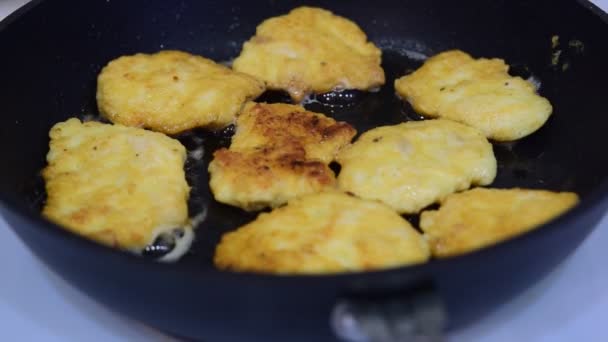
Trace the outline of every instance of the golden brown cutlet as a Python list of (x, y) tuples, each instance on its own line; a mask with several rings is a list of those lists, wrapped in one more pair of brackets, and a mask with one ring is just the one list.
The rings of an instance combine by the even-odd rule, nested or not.
[(73, 118), (54, 125), (50, 132), (50, 150), (47, 156), (48, 164), (42, 172), (46, 185), (47, 200), (43, 209), (44, 216), (73, 232), (106, 245), (139, 253), (160, 234), (179, 228), (186, 229), (184, 237), (191, 239), (192, 235), (189, 223), (187, 203), (190, 189), (186, 181), (183, 167), (186, 159), (186, 150), (180, 142), (162, 134), (137, 128), (93, 122), (84, 122)]
[(491, 183), (496, 175), (497, 164), (492, 147), (482, 133), (475, 129), (453, 121), (438, 119), (403, 123), (398, 125), (378, 127), (364, 133), (350, 146), (346, 148), (338, 155), (337, 160), (342, 167), (338, 179), (339, 188), (363, 198), (379, 200), (387, 204), (400, 213), (415, 214), (425, 207), (434, 203), (453, 192), (467, 189), (472, 185), (486, 185)]
[(233, 63), (233, 68), (238, 71), (250, 74), (264, 81), (269, 89), (286, 90), (297, 104), (309, 93), (323, 93), (338, 89), (350, 89), (369, 90), (383, 85), (385, 81), (384, 73), (381, 67), (381, 50), (367, 40), (365, 33), (353, 22), (323, 9), (311, 7), (299, 7), (284, 15), (267, 19), (257, 27), (256, 34), (244, 44), (241, 54)]
[(335, 186), (335, 175), (328, 166), (340, 149), (348, 144), (356, 132), (350, 125), (336, 121), (321, 114), (307, 111), (302, 106), (282, 104), (248, 103), (237, 119), (237, 129), (229, 149), (220, 149), (214, 153), (214, 158), (209, 167), (211, 189), (217, 201), (240, 207), (246, 210), (258, 210), (268, 206), (275, 207), (282, 205), (290, 198), (321, 191)]
[(424, 211), (421, 215), (420, 225), (431, 246), (432, 252), (435, 257), (448, 257), (465, 253), (492, 245), (535, 228), (560, 215), (578, 203), (578, 197), (575, 193), (567, 192), (556, 192), (541, 190), (515, 189), (495, 189), (477, 188), (472, 190), (450, 195), (442, 200), (440, 209)]
[(112, 122), (135, 127), (141, 127), (169, 134), (175, 134), (199, 127), (218, 129), (233, 123), (237, 114), (245, 103), (263, 93), (265, 89), (264, 83), (249, 75), (233, 71), (222, 65), (202, 57), (179, 51), (162, 51), (154, 54), (138, 54), (131, 56), (124, 56), (111, 61), (102, 71), (98, 77), (97, 102), (101, 114)]
[(552, 107), (548, 100), (538, 95), (533, 84), (519, 77), (513, 77), (508, 74), (508, 67), (502, 59), (474, 59), (469, 55), (459, 50), (450, 50), (429, 58), (418, 70), (395, 81), (396, 93), (412, 104), (415, 110), (421, 114), (430, 117), (438, 117), (457, 121), (481, 130), (487, 138), (499, 141), (509, 141), (519, 139), (536, 131), (547, 121), (552, 112)]
[(422, 263), (428, 260), (430, 254), (427, 242), (408, 222), (386, 205), (375, 201), (364, 200), (335, 191), (329, 191), (291, 199), (288, 204), (269, 213), (261, 213), (256, 220), (224, 235), (216, 250), (214, 261), (218, 268), (236, 271), (248, 271), (287, 274), (307, 274), (364, 271)]

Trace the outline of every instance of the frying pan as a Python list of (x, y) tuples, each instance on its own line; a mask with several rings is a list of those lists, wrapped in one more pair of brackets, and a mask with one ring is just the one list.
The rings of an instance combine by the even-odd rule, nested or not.
[[(338, 339), (363, 340), (364, 335), (377, 340), (401, 339), (418, 336), (437, 337), (442, 330), (461, 327), (485, 314), (540, 278), (571, 253), (595, 226), (608, 205), (608, 154), (604, 151), (608, 120), (605, 110), (608, 50), (606, 16), (588, 2), (503, 0), (427, 1), (306, 1), (308, 5), (322, 6), (357, 22), (382, 51), (388, 83), (377, 93), (354, 92), (352, 101), (328, 93), (307, 107), (352, 124), (361, 132), (376, 126), (421, 118), (394, 96), (393, 79), (420, 66), (422, 57), (457, 47), (477, 57), (502, 57), (512, 66), (512, 73), (540, 81), (540, 93), (551, 101), (555, 112), (546, 125), (536, 133), (516, 143), (493, 145), (500, 169), (493, 187), (523, 187), (575, 191), (583, 198), (575, 209), (537, 230), (498, 245), (455, 258), (382, 271), (318, 276), (282, 276), (220, 272), (212, 266), (213, 249), (222, 234), (253, 218), (251, 214), (214, 202), (208, 192), (206, 166), (214, 148), (228, 144), (230, 132), (195, 131), (178, 137), (190, 149), (195, 137), (202, 138), (206, 156), (202, 162), (187, 161), (188, 180), (193, 187), (190, 211), (206, 210), (207, 218), (197, 226), (197, 239), (190, 253), (175, 264), (162, 264), (103, 247), (64, 231), (40, 216), (44, 195), (39, 173), (44, 166), (50, 126), (69, 117), (97, 115), (94, 98), (96, 75), (108, 61), (121, 55), (176, 48), (226, 62), (238, 55), (242, 43), (252, 35), (258, 22), (303, 4), (298, 1), (221, 1), (101, 0), (81, 1), (33, 1), (0, 23), (0, 73), (2, 80), (0, 130), (0, 207), (3, 215), (18, 235), (41, 260), (67, 280), (108, 307), (176, 336), (207, 341), (251, 340), (330, 341)], [(283, 94), (271, 93), (263, 96), (266, 101), (285, 101)], [(553, 36), (559, 36), (559, 46), (552, 47)]]

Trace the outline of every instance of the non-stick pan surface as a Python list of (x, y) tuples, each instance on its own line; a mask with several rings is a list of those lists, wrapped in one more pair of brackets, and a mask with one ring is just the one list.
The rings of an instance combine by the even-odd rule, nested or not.
[[(361, 132), (377, 126), (422, 119), (394, 95), (393, 79), (420, 67), (424, 57), (457, 47), (477, 57), (502, 57), (512, 66), (512, 73), (540, 81), (540, 93), (551, 101), (555, 112), (545, 127), (531, 136), (514, 143), (493, 145), (500, 166), (494, 187), (524, 187), (576, 191), (583, 198), (579, 208), (533, 233), (470, 255), (424, 265), (370, 273), (304, 277), (222, 273), (213, 268), (211, 257), (221, 235), (255, 216), (215, 202), (209, 192), (206, 167), (215, 148), (229, 144), (230, 130), (219, 132), (194, 131), (177, 137), (191, 150), (204, 147), (203, 161), (187, 160), (188, 181), (193, 187), (190, 209), (192, 214), (206, 211), (206, 217), (197, 228), (197, 238), (191, 252), (175, 265), (159, 264), (101, 247), (69, 234), (40, 218), (39, 209), (45, 197), (39, 175), (48, 146), (48, 130), (53, 124), (73, 116), (96, 117), (95, 92), (96, 75), (108, 61), (121, 55), (177, 48), (220, 61), (229, 61), (239, 54), (241, 44), (254, 33), (256, 25), (268, 17), (285, 13), (304, 1), (221, 1), (101, 0), (81, 2), (59, 1), (35, 1), (3, 22), (0, 32), (0, 73), (3, 83), (0, 147), (3, 163), (0, 173), (1, 210), (14, 229), (41, 259), (72, 283), (110, 307), (172, 334), (215, 341), (245, 338), (318, 341), (336, 339), (328, 320), (339, 299), (363, 298), (382, 301), (409, 296), (412, 286), (435, 290), (447, 309), (449, 328), (456, 328), (478, 317), (544, 275), (583, 240), (608, 204), (608, 156), (605, 152), (605, 137), (608, 127), (605, 102), (608, 25), (585, 4), (572, 1), (379, 1), (312, 1), (304, 3), (327, 8), (358, 23), (381, 49), (388, 83), (377, 93), (352, 92), (319, 96), (305, 107), (351, 123)], [(262, 99), (271, 102), (288, 100), (282, 93), (266, 93)], [(553, 36), (559, 36), (560, 46), (552, 47)]]

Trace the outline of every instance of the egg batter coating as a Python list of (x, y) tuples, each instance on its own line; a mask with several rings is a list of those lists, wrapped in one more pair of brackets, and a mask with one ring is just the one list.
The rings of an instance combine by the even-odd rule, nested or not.
[(161, 134), (137, 128), (93, 122), (84, 122), (74, 118), (57, 124), (50, 130), (50, 150), (47, 155), (48, 164), (42, 174), (46, 184), (47, 200), (43, 209), (44, 216), (71, 231), (108, 246), (139, 253), (161, 234), (171, 232), (177, 228), (185, 228), (184, 239), (191, 239), (192, 233), (189, 224), (187, 203), (190, 189), (185, 179), (183, 167), (186, 157), (186, 150), (178, 141)]
[(307, 111), (303, 107), (295, 105), (255, 103), (251, 102), (247, 104), (237, 120), (237, 129), (229, 149), (223, 148), (216, 151), (213, 159), (209, 166), (211, 189), (217, 201), (236, 206), (251, 211), (269, 207), (276, 207), (286, 203), (291, 198), (335, 187), (335, 175), (328, 165), (335, 157), (339, 150), (348, 144), (356, 133), (355, 129), (346, 123), (336, 121), (321, 114)]
[(552, 107), (548, 100), (538, 95), (533, 84), (518, 77), (513, 77), (508, 74), (508, 67), (502, 59), (474, 59), (469, 55), (457, 49), (441, 53), (427, 60), (424, 65), (413, 73), (395, 80), (395, 87), (398, 94), (409, 102), (417, 112), (429, 117), (440, 117), (460, 122), (481, 130), (488, 138), (498, 141), (510, 141), (522, 138), (538, 130), (548, 119), (552, 112)]
[(387, 206), (379, 202), (364, 200), (338, 192), (332, 191), (304, 196), (290, 200), (288, 205), (267, 213), (260, 214), (256, 220), (224, 235), (216, 250), (214, 261), (218, 268), (227, 270), (287, 274), (311, 274), (362, 271), (374, 270), (421, 263), (428, 260), (430, 254), (427, 242), (410, 224)]
[(425, 211), (421, 214), (420, 225), (431, 246), (433, 256), (441, 258), (462, 254), (488, 246), (492, 245), (536, 228), (567, 211), (578, 203), (578, 197), (575, 193), (567, 192), (560, 193), (541, 190), (511, 189), (493, 189), (477, 188), (464, 192), (450, 195), (442, 201), (440, 209)]
[(367, 41), (365, 33), (353, 22), (323, 9), (310, 7), (300, 7), (293, 10), (289, 14), (268, 19), (261, 23), (257, 28), (255, 36), (244, 44), (241, 54), (233, 63), (234, 70), (250, 74), (266, 82), (267, 88), (287, 91), (297, 104), (309, 93), (323, 93), (338, 89), (350, 89), (369, 90), (383, 85), (385, 81), (384, 72), (380, 65), (381, 61), (381, 51), (372, 43)]
[(412, 214), (456, 191), (464, 190), (473, 185), (488, 185), (494, 180), (497, 166), (492, 147), (485, 137), (478, 130), (453, 121), (439, 119), (404, 123), (398, 125), (379, 127), (365, 133), (353, 144), (342, 151), (337, 158), (342, 167), (338, 179), (339, 188), (363, 198), (379, 200), (387, 204), (400, 213)]
[(102, 71), (98, 77), (97, 102), (100, 113), (111, 121), (128, 126), (141, 127), (169, 134), (175, 134), (198, 127), (218, 129), (233, 123), (236, 115), (241, 109), (244, 103), (259, 96), (265, 89), (263, 82), (243, 73), (235, 72), (224, 66), (205, 58), (178, 51), (163, 51), (153, 54), (138, 54), (131, 56), (124, 56), (110, 62)]

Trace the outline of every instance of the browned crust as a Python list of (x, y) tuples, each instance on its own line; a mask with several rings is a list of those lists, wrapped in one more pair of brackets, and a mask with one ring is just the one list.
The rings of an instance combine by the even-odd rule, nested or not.
[(339, 122), (321, 115), (303, 110), (295, 110), (290, 112), (286, 115), (276, 115), (267, 105), (258, 103), (250, 109), (250, 115), (255, 116), (255, 121), (254, 125), (256, 130), (277, 144), (287, 143), (288, 144), (303, 145), (307, 143), (319, 143), (342, 136), (348, 137), (349, 141), (356, 133), (355, 129), (346, 122)]
[(223, 148), (214, 152), (214, 159), (209, 166), (211, 187), (215, 197), (218, 201), (238, 206), (247, 210), (257, 210), (266, 206), (275, 207), (282, 205), (291, 198), (336, 187), (335, 173), (327, 165), (333, 160), (340, 149), (349, 144), (356, 132), (355, 128), (344, 122), (338, 122), (321, 114), (308, 111), (298, 105), (256, 103), (251, 102), (245, 105), (236, 122), (237, 129), (229, 148)]
[(239, 174), (245, 178), (255, 178), (257, 184), (263, 187), (270, 187), (273, 182), (275, 177), (280, 177), (281, 174), (299, 175), (321, 185), (331, 185), (336, 181), (333, 173), (326, 164), (316, 161), (307, 160), (304, 149), (296, 144), (289, 144), (279, 147), (273, 146), (260, 147), (248, 152), (232, 151), (225, 148), (220, 149), (214, 152), (214, 157), (219, 166), (228, 170), (239, 170)]

